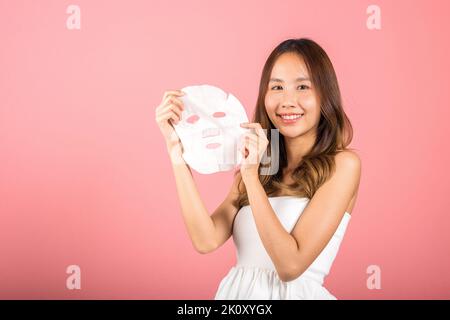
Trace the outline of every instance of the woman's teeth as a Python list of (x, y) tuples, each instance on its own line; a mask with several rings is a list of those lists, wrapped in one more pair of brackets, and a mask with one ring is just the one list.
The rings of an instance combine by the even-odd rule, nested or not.
[(292, 114), (290, 115), (277, 115), (283, 120), (281, 120), (283, 124), (295, 124), (299, 119), (303, 117), (303, 114)]
[(298, 115), (281, 115), (282, 119), (287, 120), (292, 120), (297, 119), (303, 116), (300, 114), (296, 114)]

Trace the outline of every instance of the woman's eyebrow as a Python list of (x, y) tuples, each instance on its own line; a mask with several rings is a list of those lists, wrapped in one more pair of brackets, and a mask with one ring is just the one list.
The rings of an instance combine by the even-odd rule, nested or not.
[[(307, 77), (300, 77), (295, 80), (297, 81), (309, 81), (311, 80)], [(277, 78), (272, 78), (271, 77), (270, 82), (285, 82), (281, 79)]]

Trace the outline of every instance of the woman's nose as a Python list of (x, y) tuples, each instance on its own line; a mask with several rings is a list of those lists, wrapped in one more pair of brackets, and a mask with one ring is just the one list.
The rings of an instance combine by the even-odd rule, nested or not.
[(218, 128), (214, 128), (215, 127), (211, 128), (207, 128), (202, 131), (202, 138), (204, 138), (216, 136), (220, 135), (220, 129)]
[(287, 92), (282, 96), (281, 106), (285, 108), (293, 107), (295, 108), (297, 104), (297, 97), (295, 93), (291, 93)]

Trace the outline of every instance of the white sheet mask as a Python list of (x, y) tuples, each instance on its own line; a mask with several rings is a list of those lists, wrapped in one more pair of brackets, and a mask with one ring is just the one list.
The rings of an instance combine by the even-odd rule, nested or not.
[(186, 95), (179, 97), (183, 102), (185, 108), (182, 113), (181, 120), (178, 124), (174, 124), (174, 128), (182, 143), (183, 147), (183, 158), (189, 166), (198, 172), (204, 174), (209, 174), (218, 172), (231, 170), (241, 163), (243, 155), (239, 152), (241, 135), (250, 129), (240, 127), (241, 122), (249, 122), (247, 115), (244, 108), (237, 98), (214, 86), (208, 85), (199, 85), (197, 86), (189, 86), (181, 89)]

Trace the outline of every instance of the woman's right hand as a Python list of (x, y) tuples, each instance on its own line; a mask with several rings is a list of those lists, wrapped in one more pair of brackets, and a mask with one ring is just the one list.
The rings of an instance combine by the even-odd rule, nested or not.
[(181, 114), (184, 109), (183, 102), (178, 98), (186, 93), (180, 90), (165, 91), (161, 103), (156, 109), (155, 114), (156, 121), (161, 132), (168, 146), (174, 146), (180, 142), (179, 138), (175, 131), (172, 124), (178, 124), (181, 119)]

